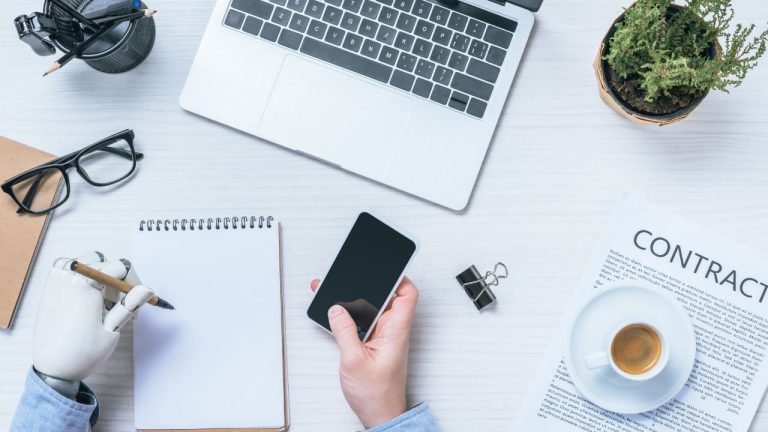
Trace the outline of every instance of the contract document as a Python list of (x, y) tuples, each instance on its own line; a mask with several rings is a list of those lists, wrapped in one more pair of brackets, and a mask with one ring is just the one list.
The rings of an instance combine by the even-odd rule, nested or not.
[(594, 289), (614, 280), (641, 280), (668, 291), (688, 313), (695, 327), (697, 346), (693, 371), (684, 387), (671, 401), (652, 411), (636, 415), (621, 415), (603, 410), (584, 398), (573, 384), (563, 361), (568, 323), (563, 324), (535, 381), (521, 413), (515, 432), (747, 432), (768, 385), (768, 294), (768, 266), (743, 247), (710, 230), (629, 197), (624, 197), (619, 203), (576, 291), (576, 298), (580, 299)]

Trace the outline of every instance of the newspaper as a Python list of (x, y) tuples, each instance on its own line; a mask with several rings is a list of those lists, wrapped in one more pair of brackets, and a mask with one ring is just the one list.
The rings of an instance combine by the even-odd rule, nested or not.
[(697, 343), (696, 359), (693, 371), (683, 389), (669, 402), (656, 410), (636, 415), (621, 415), (603, 410), (582, 397), (571, 381), (563, 360), (566, 329), (561, 329), (534, 384), (515, 430), (521, 432), (689, 432), (747, 432), (768, 384), (768, 318), (768, 267), (742, 247), (716, 233), (626, 196), (620, 201), (577, 290), (577, 298), (586, 295), (590, 290), (614, 280), (630, 279), (643, 280), (672, 293), (688, 313), (695, 327)]

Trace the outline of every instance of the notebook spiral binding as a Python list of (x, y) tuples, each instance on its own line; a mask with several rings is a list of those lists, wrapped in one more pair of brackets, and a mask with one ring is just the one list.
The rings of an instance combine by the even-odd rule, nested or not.
[(271, 216), (266, 217), (244, 216), (241, 217), (235, 216), (234, 217), (189, 219), (153, 219), (141, 220), (139, 226), (139, 231), (194, 231), (228, 229), (239, 229), (272, 228), (272, 221), (275, 219)]

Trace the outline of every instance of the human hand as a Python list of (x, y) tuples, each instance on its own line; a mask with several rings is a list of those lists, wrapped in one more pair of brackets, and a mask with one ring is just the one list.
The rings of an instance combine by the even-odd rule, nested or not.
[[(340, 352), (340, 380), (343, 393), (348, 404), (366, 429), (386, 422), (402, 414), (407, 411), (406, 385), (410, 330), (418, 298), (418, 288), (407, 278), (403, 279), (389, 308), (382, 314), (367, 342), (361, 343), (355, 322), (344, 307), (337, 305), (330, 308), (328, 314), (330, 324)], [(320, 284), (320, 280), (312, 280), (311, 287), (313, 293)]]
[[(55, 262), (46, 282), (36, 321), (34, 342), (33, 365), (38, 372), (57, 379), (78, 382), (94, 372), (113, 352), (118, 342), (121, 328), (154, 293), (142, 285), (137, 286), (118, 303), (107, 312), (105, 305), (105, 295), (116, 302), (120, 299), (118, 293), (71, 271), (69, 266), (72, 260), (61, 258)], [(130, 272), (121, 261), (106, 261), (101, 253), (94, 253), (77, 260), (112, 276), (123, 279), (129, 276), (130, 282), (138, 284), (135, 272)]]

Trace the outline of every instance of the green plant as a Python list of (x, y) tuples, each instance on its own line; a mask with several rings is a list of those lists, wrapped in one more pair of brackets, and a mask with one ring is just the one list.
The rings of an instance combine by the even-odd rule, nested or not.
[[(759, 58), (765, 53), (768, 30), (754, 37), (755, 25), (732, 24), (734, 13), (730, 0), (686, 0), (684, 6), (670, 13), (671, 0), (640, 0), (631, 7), (626, 9), (623, 20), (616, 24), (607, 54), (603, 57), (622, 80), (636, 80), (643, 91), (645, 101), (652, 103), (664, 98), (675, 105), (684, 106), (693, 98), (701, 96), (710, 88), (728, 92), (729, 88), (739, 86), (749, 71), (755, 67)], [(719, 55), (711, 57), (707, 54), (711, 48), (719, 50)]]

